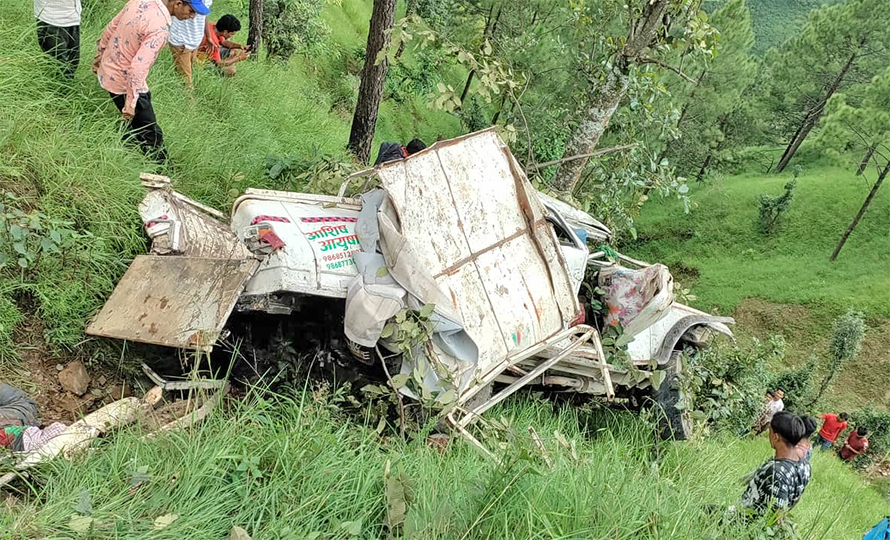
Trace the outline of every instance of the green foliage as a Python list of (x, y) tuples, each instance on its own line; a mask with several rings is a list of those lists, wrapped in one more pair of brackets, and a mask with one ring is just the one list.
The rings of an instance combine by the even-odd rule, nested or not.
[(784, 341), (778, 336), (773, 336), (766, 343), (756, 340), (748, 347), (730, 346), (699, 351), (684, 360), (682, 378), (685, 394), (694, 396), (693, 411), (693, 418), (704, 421), (720, 430), (735, 434), (746, 433), (762, 408), (765, 383), (768, 377), (767, 366), (784, 356)]
[(786, 410), (799, 414), (806, 414), (811, 412), (811, 408), (815, 399), (814, 394), (814, 383), (816, 371), (819, 366), (818, 358), (814, 354), (807, 362), (796, 367), (780, 372), (771, 378), (767, 388), (774, 389), (782, 389), (785, 393), (783, 400)]
[[(756, 230), (756, 212), (752, 204), (740, 202), (754, 200), (760, 192), (777, 192), (789, 180), (788, 175), (767, 175), (758, 171), (724, 178), (715, 184), (692, 183), (690, 195), (697, 204), (687, 215), (680, 201), (663, 200), (652, 203), (638, 220), (640, 240), (619, 245), (620, 250), (640, 260), (663, 262), (671, 268), (681, 265), (695, 269), (695, 277), (683, 283), (695, 291), (698, 298), (692, 305), (707, 312), (717, 308), (724, 314), (731, 314), (745, 298), (758, 297), (773, 302), (805, 305), (836, 316), (854, 307), (873, 317), (890, 317), (890, 303), (886, 302), (886, 291), (890, 289), (890, 276), (887, 272), (890, 238), (887, 234), (886, 221), (877, 218), (890, 212), (890, 198), (876, 196), (870, 213), (866, 215), (845, 248), (847, 256), (831, 264), (827, 259), (837, 240), (861, 204), (869, 187), (852, 182), (839, 182), (839, 178), (852, 176), (851, 168), (820, 165), (807, 169), (806, 181), (795, 188), (795, 200), (788, 212), (781, 234), (765, 237)], [(824, 328), (830, 329), (830, 317)]]
[(724, 142), (728, 126), (725, 117), (738, 107), (744, 91), (753, 82), (758, 66), (750, 51), (755, 41), (746, 0), (729, 0), (710, 15), (709, 24), (721, 33), (714, 58), (694, 58), (682, 68), (696, 80), (692, 84), (677, 78), (670, 86), (672, 97), (682, 104), (680, 116), (677, 121), (677, 139), (669, 140), (663, 154), (671, 159), (679, 169), (691, 174), (701, 166), (707, 155), (718, 149)]
[(845, 364), (856, 357), (859, 353), (865, 329), (864, 315), (860, 312), (850, 310), (834, 322), (832, 330), (832, 337), (829, 345), (828, 356), (825, 367), (825, 373), (814, 400), (821, 398), (834, 379), (842, 370)]
[(329, 32), (327, 27), (321, 18), (321, 12), (326, 0), (265, 0), (263, 15), (263, 44), (270, 58), (286, 61), (301, 48), (310, 48), (322, 42)]
[(767, 236), (774, 234), (777, 230), (782, 220), (789, 209), (793, 196), (793, 191), (796, 185), (800, 170), (798, 165), (794, 172), (794, 178), (784, 185), (784, 193), (776, 198), (765, 194), (761, 194), (758, 200), (759, 204), (758, 213), (758, 227), (761, 233)]
[[(837, 3), (843, 0), (748, 0), (756, 40), (754, 51), (758, 54), (763, 54), (772, 47), (779, 47), (802, 26), (806, 23), (809, 12), (827, 3)], [(720, 2), (709, 2), (709, 4), (717, 4)]]
[(884, 409), (866, 408), (861, 410), (851, 413), (851, 422), (854, 427), (865, 426), (868, 430), (869, 450), (866, 454), (855, 459), (854, 463), (857, 467), (861, 467), (890, 458), (890, 412)]
[(356, 169), (352, 162), (343, 160), (341, 157), (325, 153), (318, 147), (314, 147), (311, 153), (306, 158), (287, 158), (274, 155), (267, 155), (265, 161), (265, 167), (269, 179), (275, 181), (282, 190), (310, 193), (336, 194), (345, 178)]
[[(480, 540), (495, 538), (607, 538), (617, 540), (700, 540), (704, 538), (747, 540), (763, 536), (765, 523), (722, 523), (712, 512), (737, 503), (743, 488), (737, 479), (755, 469), (772, 452), (764, 439), (744, 440), (716, 435), (707, 440), (656, 444), (649, 424), (634, 414), (607, 409), (562, 407), (542, 400), (514, 399), (488, 416), (511, 426), (512, 435), (501, 450), (503, 467), (487, 459), (460, 437), (453, 437), (442, 453), (431, 448), (425, 438), (379, 437), (372, 424), (343, 414), (328, 392), (316, 390), (273, 395), (252, 391), (244, 399), (234, 400), (188, 431), (174, 431), (146, 441), (138, 427), (118, 431), (101, 442), (101, 449), (73, 461), (55, 460), (40, 471), (40, 482), (21, 483), (24, 494), (0, 508), (0, 527), (15, 538), (81, 537), (68, 526), (84, 491), (91, 497), (92, 537), (99, 539), (226, 538), (234, 524), (245, 528), (253, 538), (319, 540), (385, 538), (402, 516), (400, 501), (404, 501), (404, 521), (395, 537)], [(813, 457), (815, 476), (792, 516), (803, 538), (856, 538), (888, 510), (879, 493), (865, 488), (855, 473), (828, 454)], [(534, 425), (554, 466), (547, 469), (526, 432)], [(153, 529), (154, 520), (172, 514), (179, 516), (160, 531)], [(135, 483), (133, 470), (145, 467)]]
[(63, 257), (63, 251), (69, 250), (76, 244), (78, 239), (75, 232), (70, 228), (72, 223), (54, 219), (39, 211), (33, 210), (26, 212), (21, 209), (29, 203), (11, 192), (0, 193), (0, 275), (10, 275), (11, 267), (16, 265), (19, 270), (33, 270), (43, 257)]

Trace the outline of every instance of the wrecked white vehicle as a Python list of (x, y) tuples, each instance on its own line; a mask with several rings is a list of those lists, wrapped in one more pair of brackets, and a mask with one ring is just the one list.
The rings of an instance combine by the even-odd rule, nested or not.
[[(137, 257), (86, 332), (95, 335), (187, 349), (209, 350), (217, 342), (233, 312), (307, 322), (315, 318), (347, 338), (340, 340), (356, 369), (365, 369), (387, 357), (406, 395), (456, 403), (447, 417), (452, 427), (475, 442), (467, 428), (479, 415), (527, 384), (610, 398), (651, 395), (664, 407), (664, 433), (685, 439), (690, 430), (675, 375), (680, 367), (677, 351), (706, 344), (713, 331), (731, 336), (728, 318), (715, 317), (674, 302), (671, 277), (664, 265), (647, 265), (622, 257), (629, 268), (606, 259), (604, 251), (590, 252), (586, 241), (603, 244), (609, 240), (610, 231), (585, 213), (535, 191), (507, 147), (491, 129), (436, 144), (405, 159), (384, 164), (346, 180), (338, 197), (251, 189), (235, 201), (230, 218), (174, 192), (166, 178), (143, 175), (143, 183), (151, 189), (139, 208), (152, 243), (151, 254)], [(421, 310), (426, 305), (432, 337), (409, 354), (395, 355), (392, 331), (385, 326), (408, 309)], [(586, 325), (587, 309), (579, 302), (579, 291), (588, 272), (596, 272), (610, 315)], [(617, 346), (626, 345), (631, 361), (617, 366), (605, 354), (596, 324), (622, 324)], [(363, 182), (361, 198), (345, 197), (347, 188)]]

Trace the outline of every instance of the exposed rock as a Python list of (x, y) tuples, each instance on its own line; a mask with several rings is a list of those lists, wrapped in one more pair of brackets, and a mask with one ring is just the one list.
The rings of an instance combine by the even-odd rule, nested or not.
[(73, 361), (66, 366), (58, 375), (59, 382), (64, 389), (76, 395), (81, 396), (86, 393), (88, 387), (90, 382), (90, 377), (81, 361)]

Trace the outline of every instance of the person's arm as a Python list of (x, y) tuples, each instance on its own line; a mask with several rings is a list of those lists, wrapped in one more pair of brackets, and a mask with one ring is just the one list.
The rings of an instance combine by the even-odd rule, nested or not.
[(219, 43), (225, 47), (234, 50), (242, 50), (246, 48), (244, 45), (238, 44), (229, 40), (223, 40)]
[(213, 51), (219, 48), (215, 43), (214, 45), (213, 36), (213, 31), (210, 20), (209, 18), (205, 17), (204, 41), (207, 45), (208, 51), (210, 53), (209, 56), (213, 56)]
[(117, 28), (121, 14), (119, 12), (105, 28), (97, 43), (97, 51), (91, 66), (93, 73), (97, 73), (101, 62), (101, 59), (113, 34)]
[(130, 119), (134, 116), (136, 102), (140, 94), (146, 86), (146, 80), (150, 70), (157, 58), (160, 51), (165, 45), (169, 34), (166, 29), (160, 29), (148, 35), (143, 41), (130, 66), (125, 105), (122, 110), (123, 118)]
[(236, 55), (231, 55), (227, 58), (220, 61), (216, 62), (216, 65), (220, 67), (226, 67), (247, 59), (249, 56), (249, 52), (242, 50)]

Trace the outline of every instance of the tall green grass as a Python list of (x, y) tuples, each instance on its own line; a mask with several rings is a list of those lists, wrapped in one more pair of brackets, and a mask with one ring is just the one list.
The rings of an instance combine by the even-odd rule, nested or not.
[[(237, 524), (259, 539), (370, 538), (387, 537), (384, 472), (387, 462), (410, 478), (413, 490), (403, 531), (406, 538), (552, 538), (653, 539), (749, 538), (764, 528), (760, 522), (749, 527), (720, 518), (726, 507), (736, 503), (744, 487), (738, 480), (770, 455), (764, 440), (720, 440), (654, 445), (651, 425), (628, 413), (562, 408), (530, 399), (515, 401), (502, 409), (519, 438), (506, 446), (503, 466), (497, 466), (461, 440), (453, 440), (443, 454), (432, 448), (422, 439), (406, 442), (396, 437), (381, 439), (371, 427), (342, 417), (328, 393), (316, 392), (288, 396), (252, 396), (188, 433), (171, 433), (150, 442), (140, 440), (138, 430), (125, 431), (101, 443), (99, 451), (68, 461), (52, 461), (19, 505), (0, 511), (0, 537), (11, 539), (88, 537), (96, 539), (222, 538)], [(885, 501), (830, 455), (814, 457), (814, 478), (793, 516), (802, 539), (851, 539), (859, 537), (889, 509)], [(68, 526), (81, 500), (88, 497), (95, 526), (88, 536), (73, 533)], [(523, 435), (529, 425), (536, 427), (554, 464), (551, 471)], [(180, 517), (164, 530), (153, 530), (154, 518), (172, 513)]]
[(694, 286), (698, 307), (708, 310), (715, 307), (728, 314), (745, 298), (758, 297), (781, 303), (803, 304), (833, 314), (845, 313), (848, 309), (860, 309), (873, 317), (890, 318), (890, 191), (880, 192), (835, 262), (828, 262), (828, 258), (841, 235), (860, 207), (870, 187), (862, 177), (855, 177), (853, 167), (819, 165), (805, 170), (798, 181), (790, 207), (778, 232), (766, 238), (757, 231), (758, 196), (762, 193), (778, 195), (791, 175), (767, 175), (752, 173), (722, 178), (709, 184), (692, 183), (691, 196), (697, 206), (687, 215), (680, 204), (667, 200), (647, 206), (638, 222), (640, 239), (627, 250), (643, 259), (663, 262), (677, 270), (678, 278), (687, 286)]
[[(22, 274), (13, 269), (0, 270), (0, 290), (4, 291), (0, 320), (0, 350), (10, 353), (10, 330), (22, 319), (22, 305), (33, 306), (45, 324), (47, 340), (52, 344), (72, 348), (83, 340), (83, 327), (110, 292), (131, 258), (146, 248), (136, 207), (143, 193), (137, 177), (142, 171), (170, 175), (178, 191), (225, 211), (237, 192), (247, 187), (285, 188), (267, 178), (263, 165), (267, 154), (293, 158), (327, 154), (344, 160), (358, 78), (342, 72), (346, 57), (363, 44), (371, 6), (364, 2), (330, 3), (325, 14), (333, 32), (324, 45), (298, 54), (289, 64), (254, 62), (240, 63), (237, 77), (225, 80), (209, 69), (196, 69), (194, 93), (190, 93), (174, 70), (169, 52), (163, 50), (149, 77), (154, 107), (171, 156), (167, 167), (160, 168), (120, 142), (122, 123), (108, 96), (89, 69), (98, 35), (120, 6), (120, 1), (94, 0), (84, 6), (81, 65), (71, 84), (59, 81), (50, 62), (37, 48), (32, 10), (28, 2), (13, 2), (0, 9), (0, 152), (0, 188), (29, 197), (30, 205), (93, 236), (77, 247), (85, 263), (71, 266), (45, 257), (35, 270)], [(460, 134), (456, 117), (427, 108), (424, 98), (416, 96), (404, 104), (383, 104), (376, 139), (406, 141), (418, 134), (431, 141), (440, 133), (447, 137)], [(232, 11), (247, 22), (246, 3), (220, 1), (213, 5), (216, 16)]]

